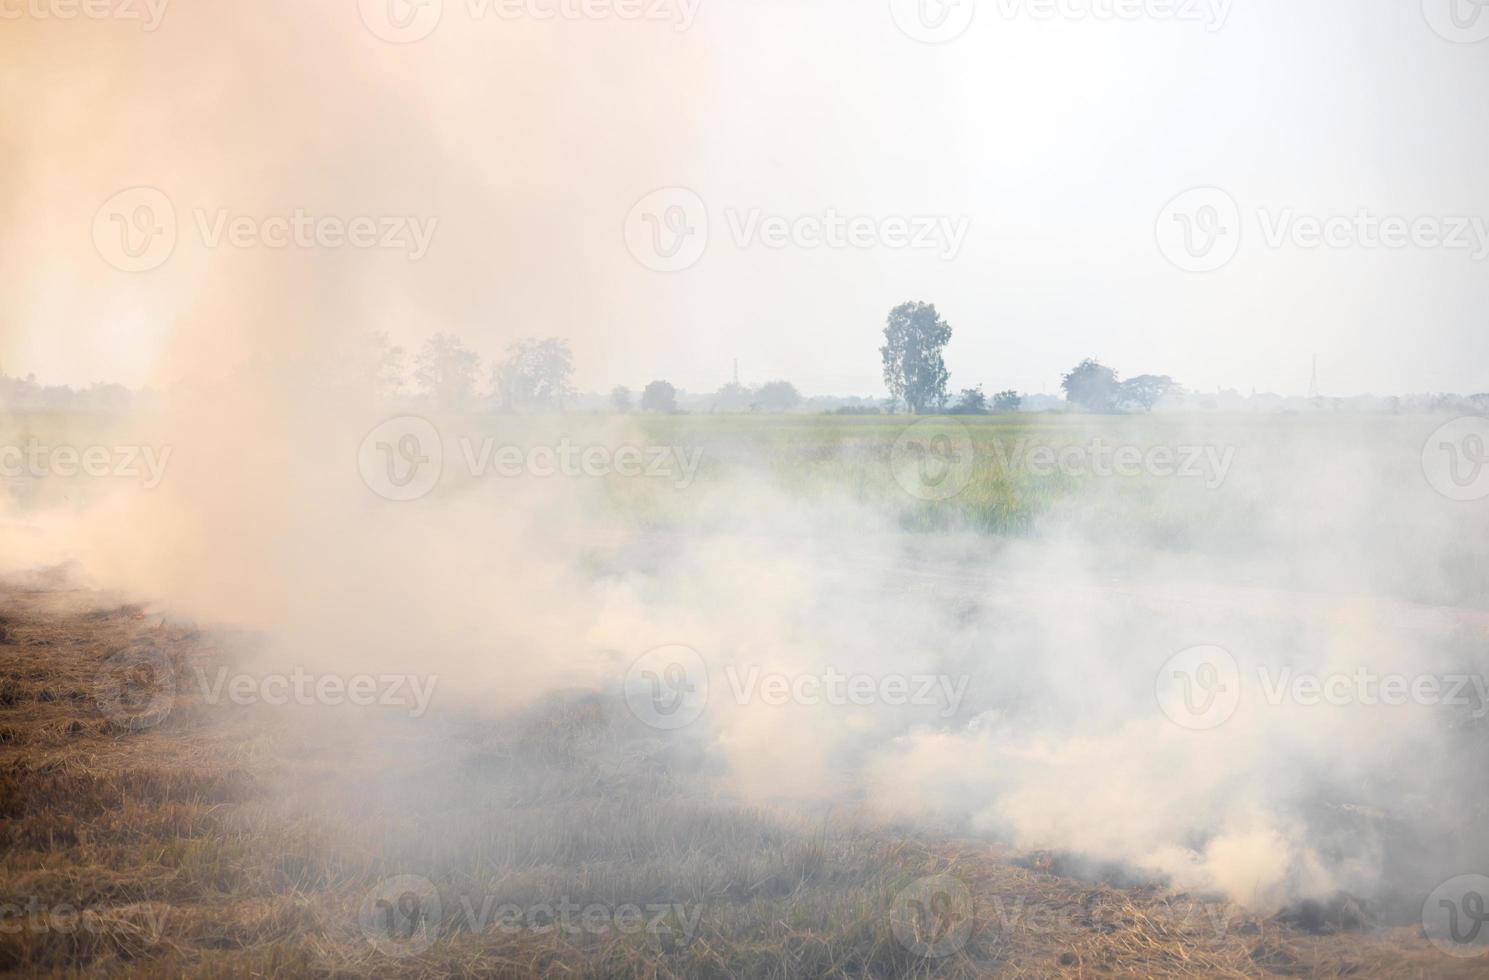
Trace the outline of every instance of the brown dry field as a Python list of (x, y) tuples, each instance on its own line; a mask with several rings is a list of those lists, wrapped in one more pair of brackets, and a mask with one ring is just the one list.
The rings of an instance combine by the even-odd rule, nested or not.
[[(95, 682), (105, 658), (124, 650), (155, 649), (167, 655), (178, 679), (231, 660), (242, 637), (178, 623), (114, 597), (72, 588), (61, 572), (0, 583), (0, 907), (0, 971), (23, 975), (764, 977), (965, 976), (1048, 977), (1469, 977), (1489, 974), (1484, 960), (1457, 961), (1432, 948), (1415, 928), (1366, 925), (1336, 911), (1311, 931), (1278, 917), (1260, 918), (1203, 896), (1174, 895), (1147, 884), (1123, 888), (1063, 875), (1059, 859), (1005, 852), (985, 843), (892, 833), (841, 811), (807, 821), (691, 794), (671, 776), (666, 760), (612, 732), (612, 707), (592, 697), (553, 700), (513, 718), (463, 718), (451, 728), (408, 724), (371, 739), (352, 726), (339, 738), (300, 716), (208, 705), (184, 682), (166, 719), (144, 729), (112, 721), (98, 707)], [(478, 928), (458, 914), (471, 895), (519, 902), (672, 903), (698, 912), (691, 936), (674, 921), (646, 931)], [(382, 880), (405, 872), (428, 877), (446, 909), (427, 948), (393, 956), (373, 944), (359, 923), (359, 908)], [(971, 898), (927, 927), (966, 937), (949, 956), (921, 957), (895, 934), (890, 912), (906, 885), (932, 875), (951, 875)]]

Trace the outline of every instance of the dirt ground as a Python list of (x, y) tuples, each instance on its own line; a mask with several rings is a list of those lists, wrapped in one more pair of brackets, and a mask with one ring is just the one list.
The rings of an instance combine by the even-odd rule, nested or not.
[[(1075, 877), (1060, 855), (1010, 853), (984, 842), (894, 834), (841, 811), (807, 820), (698, 796), (673, 777), (678, 759), (619, 728), (613, 706), (593, 696), (556, 700), (514, 717), (402, 723), (373, 737), (353, 725), (338, 733), (301, 715), (208, 704), (185, 678), (236, 657), (244, 638), (176, 623), (149, 609), (70, 587), (60, 572), (0, 584), (0, 970), (24, 975), (359, 976), (824, 976), (1473, 977), (1489, 975), (1489, 960), (1458, 960), (1432, 947), (1417, 928), (1374, 925), (1367, 909), (1325, 906), (1263, 919), (1216, 899)], [(580, 926), (553, 928), (553, 916), (499, 925), (481, 911), (493, 900), (524, 909), (566, 901), (601, 911)], [(644, 928), (609, 913), (628, 904), (643, 910)]]

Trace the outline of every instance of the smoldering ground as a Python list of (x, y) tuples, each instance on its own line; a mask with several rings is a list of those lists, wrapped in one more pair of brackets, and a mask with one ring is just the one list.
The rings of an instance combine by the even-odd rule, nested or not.
[[(1242, 676), (1484, 675), (1489, 614), (1464, 603), (1474, 579), (1442, 573), (1444, 559), (1472, 563), (1474, 514), (1448, 506), (1402, 458), (1425, 423), (1370, 421), (1376, 444), (1343, 457), (1330, 442), (1358, 429), (1323, 429), (1276, 452), (1284, 419), (1260, 422), (1240, 446), (1224, 487), (1159, 475), (1084, 479), (1023, 533), (992, 535), (968, 523), (981, 510), (956, 499), (929, 507), (896, 485), (885, 457), (897, 426), (839, 444), (816, 462), (779, 466), (806, 447), (778, 434), (751, 443), (693, 426), (671, 433), (705, 460), (690, 487), (655, 481), (642, 499), (614, 496), (617, 479), (503, 481), (498, 497), (482, 479), (456, 470), (420, 501), (390, 503), (308, 444), (297, 494), (273, 517), (299, 530), (282, 555), (247, 541), (241, 509), (192, 485), (204, 472), (183, 466), (149, 496), (126, 486), (83, 513), (23, 515), (82, 562), (192, 615), (230, 619), (265, 632), (240, 666), (254, 671), (403, 672), (438, 678), (425, 714), (400, 720), (367, 710), (333, 740), (312, 713), (297, 722), (297, 754), (344, 771), (336, 780), (286, 786), (286, 798), (314, 813), (362, 794), (449, 802), (386, 840), (388, 848), (453, 872), (462, 859), (429, 840), (475, 840), (492, 813), (513, 822), (524, 795), (576, 779), (611, 788), (643, 774), (677, 798), (807, 815), (846, 807), (872, 825), (981, 837), (1026, 851), (1063, 853), (1065, 867), (1158, 882), (1262, 911), (1347, 893), (1405, 914), (1427, 889), (1485, 857), (1473, 829), (1487, 804), (1473, 766), (1484, 736), (1482, 711), (1448, 700), (1331, 703), (1266, 697), (1266, 684), (1248, 684), (1233, 714), (1209, 731), (1177, 725), (1154, 695), (1161, 667), (1178, 651), (1210, 643), (1231, 653)], [(197, 551), (145, 553), (117, 514), (190, 514), (236, 570), (220, 580), (196, 567)], [(648, 679), (664, 694), (685, 694), (693, 716), (675, 727), (636, 711), (625, 682), (647, 651), (676, 646), (697, 657)], [(487, 756), (470, 739), (509, 716), (595, 712), (586, 736), (528, 734)], [(641, 439), (634, 420), (500, 420), (540, 442)], [(1346, 487), (1357, 497), (1347, 516), (1301, 529), (1308, 502)], [(1134, 420), (1126, 437), (1148, 444), (1194, 436), (1193, 422)], [(351, 412), (317, 430), (354, 448), (367, 422)], [(421, 729), (417, 759), (380, 764), (382, 746), (406, 741), (413, 723)], [(609, 788), (564, 820), (624, 823), (632, 817), (601, 814)], [(867, 679), (854, 697), (827, 697), (832, 676)], [(1385, 540), (1369, 529), (1387, 516), (1413, 534)], [(746, 677), (780, 679), (767, 698)], [(182, 461), (190, 457), (190, 432), (174, 432)]]

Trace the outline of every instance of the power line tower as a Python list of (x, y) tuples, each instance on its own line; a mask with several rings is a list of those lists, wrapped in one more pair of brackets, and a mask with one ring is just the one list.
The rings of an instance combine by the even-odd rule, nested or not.
[(739, 374), (738, 369), (739, 363), (737, 357), (733, 359), (733, 383), (737, 388), (739, 384)]
[(1317, 357), (1315, 354), (1312, 361), (1312, 369), (1308, 395), (1309, 400), (1315, 400), (1320, 397), (1317, 366)]

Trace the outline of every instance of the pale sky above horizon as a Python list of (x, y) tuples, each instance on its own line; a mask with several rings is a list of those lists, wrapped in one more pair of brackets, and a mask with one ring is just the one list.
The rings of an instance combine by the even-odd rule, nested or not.
[[(428, 36), (390, 44), (382, 0), (240, 6), (210, 0), (164, 9), (157, 27), (24, 17), (0, 23), (0, 206), (12, 217), (0, 234), (0, 370), (65, 383), (159, 384), (204, 349), (244, 358), (317, 345), (321, 334), (380, 328), (408, 347), (437, 329), (457, 333), (489, 361), (518, 336), (569, 338), (583, 391), (664, 378), (695, 392), (719, 387), (738, 358), (745, 382), (787, 378), (808, 394), (882, 395), (877, 346), (888, 309), (905, 300), (933, 301), (952, 325), (951, 386), (1055, 392), (1062, 371), (1093, 355), (1124, 374), (1166, 373), (1193, 389), (1304, 393), (1315, 354), (1325, 394), (1489, 391), (1489, 130), (1481, 104), (1489, 76), (1488, 11), (1463, 0), (1118, 2), (1133, 17), (1074, 16), (1114, 10), (1114, 0), (1062, 0), (1050, 17), (1036, 0), (925, 1), (646, 0), (668, 19), (536, 18), (557, 0), (531, 0), (482, 17), (480, 0), (443, 0)], [(323, 242), (277, 249), (212, 239), (218, 217), (245, 217), (257, 232), (295, 211), (338, 221), (411, 217), (432, 229), (424, 252)], [(117, 269), (93, 236), (123, 231), (104, 202), (139, 185), (159, 188), (174, 208), (175, 248), (157, 267)], [(300, 331), (261, 349), (254, 319), (258, 295), (265, 311), (304, 310)], [(960, 36), (936, 45), (913, 40), (941, 13)], [(1175, 256), (1183, 229), (1202, 236), (1219, 220), (1221, 241)], [(1307, 248), (1311, 222), (1329, 219), (1328, 242)], [(1373, 244), (1394, 220), (1406, 240), (1396, 248)], [(218, 309), (225, 282), (249, 301)], [(899, 247), (899, 235), (922, 236), (933, 248)]]

